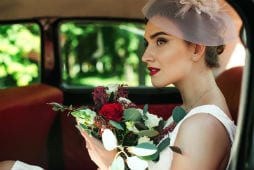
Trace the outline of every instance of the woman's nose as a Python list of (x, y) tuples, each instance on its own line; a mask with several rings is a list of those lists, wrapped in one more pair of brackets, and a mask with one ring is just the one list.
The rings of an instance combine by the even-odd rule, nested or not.
[(145, 50), (145, 51), (142, 57), (142, 61), (147, 63), (148, 62), (153, 60), (153, 59), (152, 55), (151, 50), (149, 50), (148, 46)]

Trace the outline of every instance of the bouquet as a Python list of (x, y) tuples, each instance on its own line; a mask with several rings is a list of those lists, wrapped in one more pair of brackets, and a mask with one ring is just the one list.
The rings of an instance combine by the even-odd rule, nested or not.
[(117, 149), (118, 152), (111, 166), (111, 170), (132, 169), (146, 169), (148, 166), (148, 161), (159, 161), (159, 154), (165, 147), (169, 146), (170, 140), (171, 139), (167, 138), (161, 142), (160, 141), (164, 134), (159, 132), (165, 132), (165, 129), (169, 129), (176, 124), (170, 126), (166, 126), (167, 122), (162, 119), (162, 118), (148, 112), (148, 105), (144, 105), (142, 109), (138, 108), (132, 101), (128, 99), (128, 93), (125, 85), (112, 84), (107, 86), (97, 86), (92, 93), (93, 96), (94, 106), (82, 106), (74, 109), (73, 106), (66, 106), (56, 103), (50, 103), (55, 111), (67, 111), (76, 118), (79, 127), (87, 131), (87, 133), (100, 140), (103, 144), (106, 150), (112, 150)]

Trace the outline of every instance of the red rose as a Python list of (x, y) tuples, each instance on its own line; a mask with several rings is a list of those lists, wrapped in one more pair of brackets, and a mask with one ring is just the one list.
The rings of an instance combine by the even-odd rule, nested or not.
[(103, 105), (99, 112), (99, 114), (109, 120), (114, 120), (112, 121), (120, 122), (122, 120), (123, 114), (123, 109), (121, 104), (117, 103), (110, 103), (112, 104), (107, 104)]

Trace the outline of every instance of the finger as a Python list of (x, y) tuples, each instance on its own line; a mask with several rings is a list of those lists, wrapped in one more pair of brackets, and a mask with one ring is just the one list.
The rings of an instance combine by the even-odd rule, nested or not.
[(81, 135), (85, 138), (85, 139), (90, 141), (91, 139), (91, 138), (88, 133), (84, 130), (80, 130)]
[(86, 146), (87, 150), (92, 148), (91, 147), (91, 146), (89, 142), (86, 142)]
[(89, 144), (86, 144), (86, 149), (89, 150), (90, 149)]

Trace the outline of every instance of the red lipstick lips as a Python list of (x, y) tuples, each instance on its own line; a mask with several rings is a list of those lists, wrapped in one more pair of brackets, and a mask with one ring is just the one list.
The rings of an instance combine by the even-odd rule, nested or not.
[(150, 72), (150, 76), (152, 76), (156, 74), (156, 73), (160, 71), (160, 69), (151, 67), (148, 67), (148, 69)]

